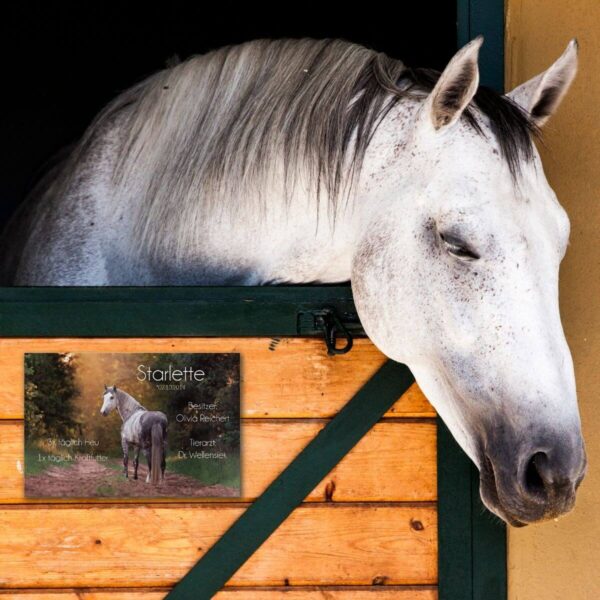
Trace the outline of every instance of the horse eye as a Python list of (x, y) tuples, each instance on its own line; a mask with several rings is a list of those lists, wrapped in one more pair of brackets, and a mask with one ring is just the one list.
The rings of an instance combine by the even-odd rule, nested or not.
[(444, 243), (448, 252), (452, 255), (464, 261), (471, 261), (479, 259), (481, 257), (474, 251), (462, 240), (450, 234), (445, 234), (440, 232), (439, 234), (440, 238)]

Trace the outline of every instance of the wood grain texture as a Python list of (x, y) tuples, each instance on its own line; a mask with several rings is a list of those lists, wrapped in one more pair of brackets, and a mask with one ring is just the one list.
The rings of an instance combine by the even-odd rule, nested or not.
[[(327, 355), (324, 343), (321, 339), (297, 338), (284, 338), (276, 341), (266, 338), (185, 338), (115, 339), (105, 338), (83, 339), (6, 339), (0, 339), (0, 366), (3, 382), (0, 388), (0, 419), (18, 419), (23, 417), (23, 353), (28, 352), (201, 352), (240, 352), (242, 356), (242, 417), (301, 418), (314, 418), (331, 417), (350, 399), (384, 362), (385, 358), (368, 339), (357, 339), (352, 351), (345, 355), (332, 357)], [(389, 412), (387, 416), (433, 417), (436, 413), (415, 384)]]
[[(116, 587), (169, 586), (177, 582), (244, 510), (239, 506), (206, 505), (176, 507), (153, 506), (59, 507), (5, 507), (0, 510), (0, 587)], [(437, 580), (437, 520), (435, 507), (386, 504), (331, 505), (313, 504), (299, 507), (233, 577), (228, 585), (371, 585), (374, 581), (389, 584), (435, 584)]]
[[(133, 598), (161, 599), (245, 509), (246, 505), (224, 500), (98, 500), (26, 500), (23, 495), (23, 352), (240, 352), (242, 356), (242, 493), (248, 502), (256, 497), (381, 366), (385, 359), (368, 340), (358, 339), (349, 355), (329, 357), (321, 340), (294, 338), (157, 338), (147, 339), (0, 339), (0, 363), (4, 382), (0, 394), (0, 489), (0, 596), (39, 600), (83, 598), (87, 600)], [(436, 414), (415, 385), (317, 487), (307, 499), (230, 581), (228, 589), (216, 595), (217, 600), (295, 600), (384, 598), (406, 600), (435, 600), (437, 575), (436, 455), (436, 429), (433, 422), (402, 419), (406, 417), (431, 417)], [(396, 587), (416, 584), (425, 588)]]
[[(327, 500), (340, 501), (435, 501), (437, 496), (436, 427), (432, 422), (406, 422), (394, 419), (378, 423), (319, 485), (306, 500), (321, 501)], [(328, 421), (270, 421), (244, 420), (242, 426), (242, 495), (249, 500), (258, 497), (267, 486), (295, 457)], [(23, 423), (19, 421), (0, 421), (0, 503), (37, 502), (24, 498), (23, 455)], [(130, 498), (128, 502), (140, 502), (139, 498)], [(53, 499), (52, 502), (66, 502), (69, 500)], [(99, 502), (97, 498), (88, 502)]]
[[(243, 588), (224, 590), (214, 596), (214, 600), (371, 600), (437, 600), (437, 589), (429, 586), (420, 588), (376, 585), (354, 588), (337, 586), (333, 587), (314, 587), (296, 588), (292, 587), (251, 589)], [(0, 591), (0, 596), (5, 600), (129, 600), (160, 600), (165, 597), (168, 590), (149, 589), (151, 590), (136, 589), (90, 590), (84, 589), (62, 590), (58, 589), (41, 591), (31, 590), (4, 592)]]

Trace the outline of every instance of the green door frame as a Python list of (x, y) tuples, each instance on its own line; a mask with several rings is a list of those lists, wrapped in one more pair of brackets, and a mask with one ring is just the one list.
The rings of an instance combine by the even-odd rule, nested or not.
[[(0, 288), (0, 337), (84, 337), (269, 336), (322, 336), (312, 312), (331, 307), (355, 335), (362, 335), (349, 286), (288, 286), (284, 287), (68, 288)], [(446, 427), (438, 419), (439, 600), (505, 600), (507, 595), (506, 550), (506, 527), (483, 508), (478, 494), (478, 472), (452, 438)], [(503, 63), (504, 5), (502, 0), (457, 0), (457, 38), (459, 47), (480, 33), (485, 36), (480, 62), (482, 83), (501, 91), (503, 87)]]

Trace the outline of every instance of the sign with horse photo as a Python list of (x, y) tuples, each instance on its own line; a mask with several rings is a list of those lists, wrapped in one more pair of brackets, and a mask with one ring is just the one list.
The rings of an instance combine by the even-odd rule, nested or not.
[[(232, 497), (240, 496), (239, 354), (115, 354), (70, 352), (66, 353), (25, 353), (25, 497)], [(130, 451), (134, 462), (129, 466)], [(140, 466), (140, 452), (144, 459)]]

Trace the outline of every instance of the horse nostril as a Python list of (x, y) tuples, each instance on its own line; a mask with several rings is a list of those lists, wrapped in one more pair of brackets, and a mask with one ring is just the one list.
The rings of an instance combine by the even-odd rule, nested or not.
[(530, 459), (525, 469), (524, 484), (525, 490), (530, 494), (543, 500), (547, 497), (547, 485), (553, 483), (547, 479), (547, 466), (548, 456), (543, 452), (536, 452)]

